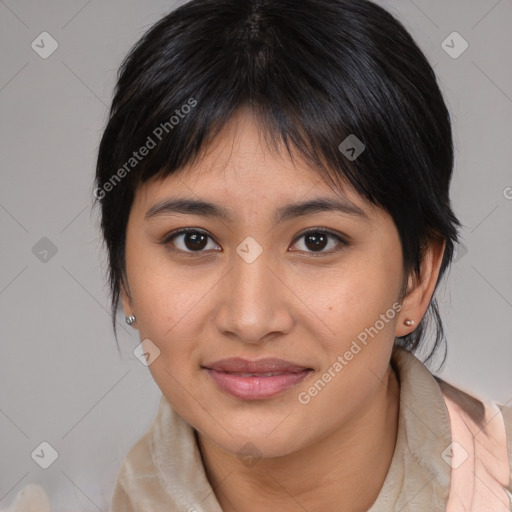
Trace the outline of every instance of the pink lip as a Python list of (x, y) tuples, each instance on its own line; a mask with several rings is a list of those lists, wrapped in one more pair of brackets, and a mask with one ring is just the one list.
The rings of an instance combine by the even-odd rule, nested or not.
[[(238, 398), (252, 400), (269, 398), (295, 386), (307, 376), (312, 369), (279, 359), (263, 359), (255, 361), (246, 360), (241, 358), (232, 358), (218, 361), (204, 366), (210, 376), (219, 387), (227, 393)], [(243, 374), (263, 374), (260, 376), (243, 376)], [(276, 375), (262, 375), (268, 373), (279, 373)]]
[(305, 370), (311, 368), (277, 358), (267, 358), (256, 360), (250, 360), (238, 357), (233, 358), (223, 359), (211, 363), (207, 363), (203, 365), (204, 368), (225, 372), (248, 373), (256, 373), (275, 372), (277, 371), (290, 373)]

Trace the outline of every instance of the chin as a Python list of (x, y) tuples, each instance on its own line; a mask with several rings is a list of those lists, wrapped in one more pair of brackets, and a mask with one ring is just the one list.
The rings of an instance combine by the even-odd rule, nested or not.
[(306, 444), (306, 440), (296, 435), (301, 430), (299, 429), (295, 432), (291, 432), (282, 426), (275, 428), (279, 425), (279, 421), (273, 421), (267, 425), (262, 424), (257, 428), (249, 422), (245, 424), (240, 424), (237, 429), (231, 428), (228, 433), (221, 427), (217, 430), (213, 432), (209, 429), (197, 429), (207, 437), (224, 450), (238, 457), (271, 458), (285, 456), (300, 449)]

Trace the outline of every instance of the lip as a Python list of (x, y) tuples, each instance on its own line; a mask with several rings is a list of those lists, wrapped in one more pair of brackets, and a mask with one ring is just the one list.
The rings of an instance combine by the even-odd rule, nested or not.
[(260, 400), (275, 396), (299, 384), (314, 369), (280, 359), (270, 358), (255, 360), (249, 360), (241, 358), (230, 358), (203, 365), (203, 367), (220, 389), (234, 397), (247, 400)]
[(281, 372), (285, 372), (289, 373), (301, 371), (312, 368), (276, 358), (267, 358), (256, 360), (251, 360), (237, 357), (233, 358), (224, 359), (203, 365), (205, 368), (221, 372), (252, 373)]

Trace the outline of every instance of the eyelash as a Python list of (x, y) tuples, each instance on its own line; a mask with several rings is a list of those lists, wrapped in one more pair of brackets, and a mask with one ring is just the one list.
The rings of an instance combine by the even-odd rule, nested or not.
[[(349, 242), (334, 232), (323, 228), (311, 228), (298, 234), (294, 241), (294, 242), (310, 234), (321, 234), (326, 235), (335, 239), (340, 243), (340, 247), (333, 250), (316, 252), (314, 251), (298, 251), (300, 252), (304, 252), (315, 257), (320, 257), (324, 255), (331, 255), (338, 252), (349, 245)], [(167, 246), (174, 252), (183, 254), (187, 256), (195, 257), (204, 253), (204, 251), (185, 251), (175, 248), (171, 243), (173, 239), (183, 234), (192, 233), (197, 233), (205, 235), (213, 240), (207, 231), (197, 228), (182, 228), (166, 235), (163, 240), (159, 243)]]

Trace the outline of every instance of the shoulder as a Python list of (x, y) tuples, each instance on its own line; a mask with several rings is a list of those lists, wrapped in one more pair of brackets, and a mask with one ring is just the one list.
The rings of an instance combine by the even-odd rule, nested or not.
[(452, 429), (465, 430), (469, 431), (473, 440), (475, 448), (475, 454), (479, 459), (480, 464), (487, 467), (489, 472), (496, 480), (500, 481), (512, 501), (512, 406), (505, 405), (482, 399), (459, 388), (435, 376), (439, 385), (449, 412)]
[(507, 451), (509, 459), (510, 476), (510, 480), (507, 489), (509, 492), (512, 501), (512, 406), (508, 405), (497, 404), (501, 412), (504, 422), (506, 434)]
[[(422, 402), (422, 406), (410, 419), (414, 423), (417, 416), (424, 423), (432, 426), (436, 422), (437, 427), (433, 430), (443, 442), (439, 447), (445, 455), (447, 444), (450, 449), (443, 458), (451, 468), (452, 487), (457, 487), (463, 497), (466, 493), (467, 484), (475, 487), (469, 496), (478, 495), (480, 500), (494, 491), (495, 498), (499, 495), (500, 502), (512, 501), (512, 407), (483, 399), (475, 394), (454, 385), (431, 372), (418, 357), (402, 348), (396, 348), (393, 352), (391, 362), (400, 379), (401, 385), (401, 399), (405, 403), (413, 403)], [(444, 457), (455, 458), (449, 463)], [(453, 467), (456, 458), (458, 468)], [(468, 505), (472, 499), (467, 497)], [(462, 462), (469, 458), (469, 463)], [(503, 493), (507, 493), (508, 501)]]
[(51, 512), (51, 505), (48, 496), (45, 491), (45, 490), (40, 484), (34, 483), (29, 483), (24, 486), (17, 494), (11, 505), (6, 509), (0, 509), (0, 512), (25, 512), (29, 511), (38, 512)]

